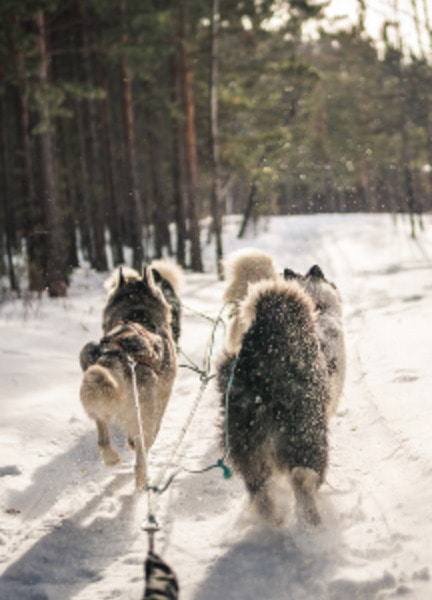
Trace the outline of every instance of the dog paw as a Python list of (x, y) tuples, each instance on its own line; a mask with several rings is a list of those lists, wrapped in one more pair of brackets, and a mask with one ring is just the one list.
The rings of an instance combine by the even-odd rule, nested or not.
[(307, 507), (302, 507), (301, 512), (301, 518), (304, 524), (309, 527), (315, 528), (321, 525), (321, 518), (316, 507), (314, 506), (309, 506)]
[(110, 466), (114, 466), (120, 462), (120, 458), (117, 452), (111, 448), (102, 448), (101, 451), (102, 457), (105, 464), (105, 465)]
[(319, 476), (317, 472), (309, 468), (295, 467), (291, 473), (292, 481), (297, 504), (297, 511), (301, 520), (308, 526), (316, 527), (321, 524), (321, 519), (316, 504), (316, 492), (319, 482)]

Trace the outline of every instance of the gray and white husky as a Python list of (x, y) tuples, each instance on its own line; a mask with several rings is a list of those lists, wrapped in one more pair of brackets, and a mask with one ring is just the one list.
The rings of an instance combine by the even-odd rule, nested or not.
[[(335, 284), (326, 279), (319, 265), (313, 265), (305, 276), (286, 268), (283, 274), (284, 280), (296, 279), (311, 297), (315, 305), (317, 313), (317, 330), (321, 345), (327, 364), (327, 369), (330, 380), (331, 397), (328, 408), (328, 417), (333, 416), (337, 409), (343, 391), (346, 369), (345, 339), (343, 321), (343, 308), (341, 296)], [(239, 317), (239, 305), (246, 295), (250, 284), (264, 280), (278, 281), (281, 277), (280, 273), (272, 257), (266, 252), (251, 248), (247, 248), (233, 253), (225, 260), (224, 264), (227, 286), (224, 295), (224, 302), (228, 304), (230, 308), (227, 337), (225, 346), (228, 352), (237, 352), (240, 346), (243, 335), (245, 331), (244, 324)]]
[(314, 302), (317, 313), (317, 330), (322, 350), (326, 360), (330, 386), (330, 400), (328, 408), (328, 417), (333, 416), (337, 409), (343, 390), (346, 371), (346, 357), (342, 302), (339, 292), (335, 285), (327, 279), (319, 266), (314, 264), (304, 276), (289, 269), (284, 270), (284, 280), (296, 279), (311, 297)]
[(281, 523), (285, 515), (280, 512), (272, 489), (276, 476), (283, 475), (291, 482), (300, 516), (310, 525), (320, 524), (320, 517), (316, 502), (316, 493), (325, 476), (328, 452), (327, 429), (327, 412), (330, 394), (326, 363), (317, 332), (315, 306), (313, 300), (298, 281), (285, 281), (279, 276), (277, 280), (265, 279), (249, 286), (245, 299), (236, 306), (236, 315), (242, 335), (239, 348), (225, 354), (218, 367), (218, 385), (227, 426), (229, 456), (235, 469), (242, 475), (253, 504), (261, 516), (277, 524)]
[[(146, 453), (156, 438), (172, 389), (177, 370), (176, 335), (180, 329), (180, 322), (173, 328), (172, 305), (173, 299), (165, 296), (166, 290), (160, 283), (156, 283), (152, 267), (146, 266), (141, 274), (131, 269), (117, 269), (106, 283), (108, 297), (103, 313), (103, 336), (99, 343), (91, 342), (85, 345), (80, 354), (80, 363), (84, 372), (80, 390), (80, 398), (86, 413), (97, 423), (98, 443), (105, 464), (113, 465), (119, 462), (119, 455), (112, 447), (110, 442), (109, 425), (112, 420), (116, 421), (126, 434), (130, 445), (136, 452), (135, 477), (137, 488), (146, 488)], [(174, 275), (170, 282), (166, 270), (163, 276), (177, 296), (176, 281)], [(137, 390), (141, 417), (140, 423), (135, 403), (135, 390)], [(144, 449), (142, 443), (141, 431), (144, 438)]]

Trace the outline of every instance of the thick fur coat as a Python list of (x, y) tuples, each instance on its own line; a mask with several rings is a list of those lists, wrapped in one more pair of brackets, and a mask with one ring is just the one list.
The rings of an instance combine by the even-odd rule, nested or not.
[[(86, 412), (96, 423), (99, 447), (105, 464), (114, 466), (120, 459), (110, 442), (109, 425), (112, 420), (116, 421), (127, 435), (130, 445), (136, 452), (135, 476), (137, 488), (144, 488), (146, 484), (146, 452), (154, 442), (172, 389), (177, 370), (177, 359), (171, 307), (165, 296), (161, 285), (157, 284), (151, 267), (145, 267), (142, 276), (130, 269), (118, 269), (107, 282), (108, 298), (103, 313), (103, 337), (99, 343), (91, 342), (82, 349), (80, 356), (81, 366), (84, 372), (80, 392), (80, 398)], [(141, 422), (137, 418), (135, 388), (138, 393)], [(141, 431), (144, 438), (144, 448), (142, 444)]]
[(264, 280), (249, 286), (245, 299), (237, 305), (236, 318), (243, 333), (238, 351), (226, 353), (218, 368), (218, 384), (227, 421), (229, 456), (235, 468), (243, 477), (252, 501), (258, 512), (265, 518), (279, 524), (285, 516), (279, 512), (272, 490), (272, 480), (276, 474), (286, 475), (291, 481), (300, 515), (309, 524), (319, 524), (320, 518), (316, 503), (316, 490), (323, 481), (326, 469), (328, 452), (326, 411), (329, 401), (329, 388), (326, 364), (317, 333), (314, 302), (297, 281), (284, 281), (279, 275), (278, 280)]

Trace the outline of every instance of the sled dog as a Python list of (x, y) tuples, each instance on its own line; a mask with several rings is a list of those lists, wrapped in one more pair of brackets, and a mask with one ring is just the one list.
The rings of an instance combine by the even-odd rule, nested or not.
[(328, 450), (326, 413), (329, 400), (329, 388), (326, 364), (317, 333), (315, 307), (310, 296), (296, 280), (285, 281), (279, 276), (276, 280), (268, 279), (250, 285), (245, 298), (237, 307), (236, 318), (243, 333), (238, 351), (227, 352), (218, 365), (218, 386), (226, 421), (229, 455), (234, 467), (242, 476), (254, 506), (262, 517), (277, 524), (281, 523), (284, 515), (279, 510), (271, 488), (276, 475), (286, 475), (291, 482), (299, 515), (307, 524), (316, 525), (321, 522), (316, 502), (316, 493), (325, 476)]
[(280, 276), (272, 257), (266, 253), (252, 248), (245, 248), (231, 254), (224, 262), (224, 273), (228, 284), (225, 290), (224, 297), (224, 302), (230, 305), (230, 314), (226, 344), (226, 349), (231, 352), (237, 352), (241, 345), (241, 341), (244, 330), (243, 325), (239, 317), (239, 307), (241, 302), (245, 297), (248, 291), (249, 284), (264, 280), (278, 280)]
[[(89, 417), (95, 420), (98, 434), (98, 443), (105, 465), (113, 465), (119, 462), (119, 456), (110, 444), (109, 422), (115, 420), (126, 434), (130, 445), (136, 451), (135, 479), (137, 489), (146, 487), (146, 452), (154, 442), (172, 389), (177, 369), (177, 356), (174, 336), (180, 331), (180, 322), (174, 327), (172, 320), (172, 298), (165, 296), (167, 287), (154, 282), (159, 277), (153, 273), (153, 267), (145, 266), (141, 276), (131, 269), (118, 268), (106, 284), (108, 296), (103, 313), (103, 337), (99, 343), (91, 342), (85, 345), (80, 354), (80, 363), (84, 372), (80, 390), (80, 399)], [(142, 422), (139, 424), (135, 401), (135, 389), (137, 389)], [(170, 284), (174, 291), (174, 285), (158, 270), (159, 276)], [(141, 445), (140, 427), (144, 433), (145, 449)]]
[(346, 357), (341, 297), (335, 285), (326, 279), (322, 270), (317, 264), (309, 269), (305, 277), (289, 269), (284, 269), (284, 280), (296, 279), (310, 296), (314, 302), (317, 313), (317, 330), (322, 350), (326, 360), (330, 389), (330, 400), (328, 408), (328, 418), (332, 417), (336, 412), (343, 389), (346, 370)]

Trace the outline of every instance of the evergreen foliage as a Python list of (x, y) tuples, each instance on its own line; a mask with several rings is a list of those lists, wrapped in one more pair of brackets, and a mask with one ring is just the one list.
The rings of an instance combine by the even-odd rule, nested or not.
[[(187, 269), (202, 270), (200, 223), (207, 216), (213, 220), (208, 233), (218, 235), (218, 261), (221, 255), (220, 218), (226, 211), (244, 214), (242, 234), (249, 219), (260, 215), (333, 211), (409, 211), (416, 235), (416, 216), (432, 208), (432, 65), (426, 54), (407, 57), (401, 43), (390, 42), (392, 22), (383, 27), (382, 52), (364, 30), (365, 1), (360, 3), (359, 21), (349, 29), (329, 33), (322, 22), (325, 4), (308, 0), (220, 0), (216, 31), (213, 27), (217, 3), (186, 0), (145, 1), (139, 0), (38, 0), (16, 2), (3, 0), (0, 7), (0, 192), (1, 273), (9, 278), (9, 287), (19, 292), (23, 284), (16, 265), (25, 263), (29, 289), (64, 296), (70, 271), (85, 260), (100, 272), (124, 262), (127, 247), (136, 266), (157, 256), (174, 255)], [(318, 33), (313, 39), (303, 34), (310, 23)], [(210, 82), (217, 82), (217, 112)]]

